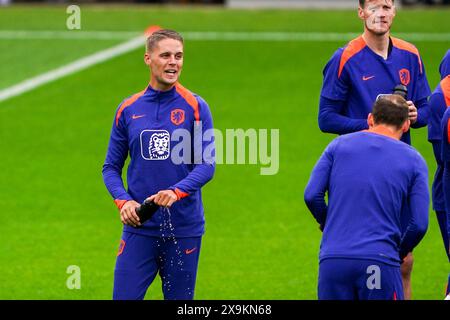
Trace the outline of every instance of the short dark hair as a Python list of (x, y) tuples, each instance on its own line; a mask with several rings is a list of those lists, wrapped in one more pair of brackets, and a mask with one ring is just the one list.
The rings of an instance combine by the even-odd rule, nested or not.
[(408, 105), (405, 99), (401, 96), (397, 94), (390, 94), (388, 95), (384, 95), (377, 99), (373, 107), (372, 112), (373, 118), (375, 124), (382, 124), (395, 126), (399, 130), (408, 119), (409, 117), (409, 110)]
[(168, 39), (172, 39), (177, 40), (184, 44), (184, 41), (182, 36), (177, 32), (173, 30), (166, 29), (162, 29), (154, 32), (147, 38), (146, 44), (146, 48), (147, 52), (151, 52), (161, 40)]
[[(367, 0), (359, 0), (359, 4), (361, 8), (364, 8), (366, 1)], [(392, 3), (394, 3), (394, 0), (392, 0)]]

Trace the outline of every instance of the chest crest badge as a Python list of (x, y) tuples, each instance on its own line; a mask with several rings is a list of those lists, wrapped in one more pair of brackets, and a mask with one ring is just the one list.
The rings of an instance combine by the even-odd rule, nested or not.
[(181, 124), (185, 121), (185, 111), (182, 109), (175, 109), (171, 111), (170, 118), (171, 122), (177, 126)]
[(410, 74), (409, 70), (404, 68), (399, 71), (399, 75), (401, 83), (406, 86), (410, 83)]

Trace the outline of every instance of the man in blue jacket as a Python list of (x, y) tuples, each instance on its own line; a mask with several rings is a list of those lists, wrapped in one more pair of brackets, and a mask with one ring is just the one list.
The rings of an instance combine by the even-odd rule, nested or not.
[[(433, 209), (435, 210), (443, 240), (446, 253), (450, 261), (450, 242), (449, 238), (450, 228), (448, 227), (450, 222), (450, 171), (450, 162), (448, 124), (450, 101), (450, 50), (448, 50), (441, 63), (439, 69), (441, 76), (441, 80), (430, 98), (430, 118), (428, 128), (428, 139), (432, 144), (437, 167), (433, 183), (432, 191)], [(449, 292), (450, 288), (450, 274), (447, 284), (447, 295)]]
[[(413, 147), (399, 141), (401, 136), (409, 129), (408, 108), (407, 102), (400, 95), (388, 95), (382, 97), (375, 102), (372, 113), (368, 117), (368, 130), (340, 136), (330, 143), (315, 166), (305, 192), (305, 202), (323, 231), (320, 255), (318, 294), (319, 299), (404, 299), (401, 277), (400, 264), (405, 257), (421, 240), (427, 230), (429, 197), (427, 182), (427, 169), (425, 161)], [(370, 277), (375, 269), (378, 281), (371, 282)], [(401, 220), (409, 221), (403, 234)], [(403, 210), (406, 204), (410, 204), (410, 210)], [(328, 206), (324, 198), (328, 191)]]
[[(207, 103), (199, 96), (191, 92), (179, 84), (178, 80), (183, 66), (183, 38), (177, 32), (169, 30), (158, 30), (148, 37), (144, 59), (151, 72), (150, 84), (142, 91), (124, 100), (116, 111), (105, 162), (103, 166), (103, 176), (104, 182), (120, 211), (120, 217), (124, 226), (115, 268), (113, 299), (143, 299), (148, 288), (159, 271), (162, 280), (164, 299), (193, 299), (202, 236), (204, 232), (204, 213), (201, 194), (201, 189), (213, 176), (215, 168), (214, 152), (202, 152), (207, 148), (214, 151), (214, 139), (203, 139), (202, 133), (213, 128), (212, 117)], [(152, 200), (161, 207), (151, 219), (141, 224), (136, 210), (145, 199)], [(127, 173), (128, 191), (124, 187), (121, 175), (128, 153), (130, 157)], [(187, 148), (175, 148), (178, 140), (186, 144), (180, 137), (184, 137), (188, 134)]]
[[(392, 93), (397, 86), (404, 86), (406, 97), (410, 112), (409, 117), (412, 128), (419, 128), (427, 125), (428, 119), (428, 97), (431, 93), (426, 77), (425, 68), (417, 48), (413, 45), (403, 40), (390, 36), (391, 27), (396, 15), (395, 4), (393, 0), (359, 0), (358, 16), (364, 22), (364, 31), (362, 35), (351, 41), (344, 47), (337, 50), (323, 70), (323, 85), (321, 90), (318, 122), (320, 129), (324, 132), (339, 134), (344, 134), (363, 130), (368, 128), (366, 120), (378, 95)], [(413, 261), (412, 255), (408, 255), (401, 267), (406, 300), (411, 297), (411, 287), (410, 283)], [(411, 145), (409, 130), (402, 135), (401, 140)], [(404, 220), (403, 225), (408, 224)]]
[[(442, 147), (441, 158), (444, 169), (443, 170), (443, 191), (445, 199), (445, 215), (446, 225), (441, 221), (439, 222), (444, 240), (446, 252), (448, 256), (450, 262), (450, 241), (449, 243), (450, 235), (450, 108), (447, 107), (442, 119), (441, 123), (442, 133)], [(447, 98), (447, 105), (450, 106), (450, 75), (448, 75), (446, 84)], [(446, 296), (445, 300), (450, 300), (450, 273), (448, 279), (446, 290)]]

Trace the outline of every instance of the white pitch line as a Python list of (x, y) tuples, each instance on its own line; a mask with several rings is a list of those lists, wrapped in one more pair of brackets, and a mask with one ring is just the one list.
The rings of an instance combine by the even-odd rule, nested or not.
[[(347, 41), (356, 37), (359, 33), (312, 32), (198, 32), (186, 31), (181, 33), (186, 40), (199, 41)], [(0, 39), (16, 40), (25, 39), (46, 39), (53, 40), (57, 39), (80, 40), (105, 40), (128, 39), (138, 35), (138, 32), (124, 31), (52, 31), (48, 30), (38, 31), (16, 30), (0, 30)], [(450, 33), (393, 33), (394, 36), (410, 41), (437, 42), (450, 42)]]
[(87, 68), (91, 66), (108, 60), (123, 54), (134, 50), (140, 47), (144, 50), (145, 38), (144, 36), (139, 36), (116, 46), (98, 52), (87, 56), (60, 67), (24, 81), (10, 87), (0, 90), (0, 102), (10, 98), (24, 93), (50, 82), (74, 73)]
[(139, 32), (117, 31), (111, 32), (113, 31), (65, 31), (43, 30), (36, 31), (20, 30), (0, 30), (0, 39), (12, 40), (31, 39), (41, 39), (56, 40), (60, 39), (65, 40), (118, 40), (122, 39), (125, 40), (139, 35)]
[[(335, 33), (313, 32), (182, 32), (182, 35), (189, 40), (197, 40), (204, 41), (208, 40), (217, 41), (320, 41), (348, 41), (360, 35), (360, 33)], [(401, 38), (410, 41), (441, 42), (450, 42), (450, 33), (393, 33), (393, 36)]]

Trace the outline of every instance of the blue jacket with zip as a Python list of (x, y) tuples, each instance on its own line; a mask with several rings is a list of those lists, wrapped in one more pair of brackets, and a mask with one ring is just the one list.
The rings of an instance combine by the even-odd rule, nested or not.
[[(175, 202), (170, 209), (171, 221), (173, 228), (172, 234), (177, 237), (190, 237), (203, 235), (205, 223), (201, 192), (201, 188), (212, 178), (215, 170), (213, 126), (211, 114), (207, 103), (199, 96), (191, 92), (177, 83), (173, 88), (167, 91), (158, 91), (149, 86), (144, 90), (124, 100), (116, 110), (105, 162), (102, 169), (104, 183), (120, 210), (126, 201), (134, 200), (141, 204), (145, 199), (161, 190), (170, 189), (176, 193), (179, 201)], [(152, 236), (162, 237), (169, 232), (165, 229), (167, 215), (161, 207), (154, 216), (140, 227), (136, 228), (125, 225), (124, 231)], [(130, 160), (127, 171), (127, 190), (125, 189), (122, 177), (122, 170), (129, 153)]]

